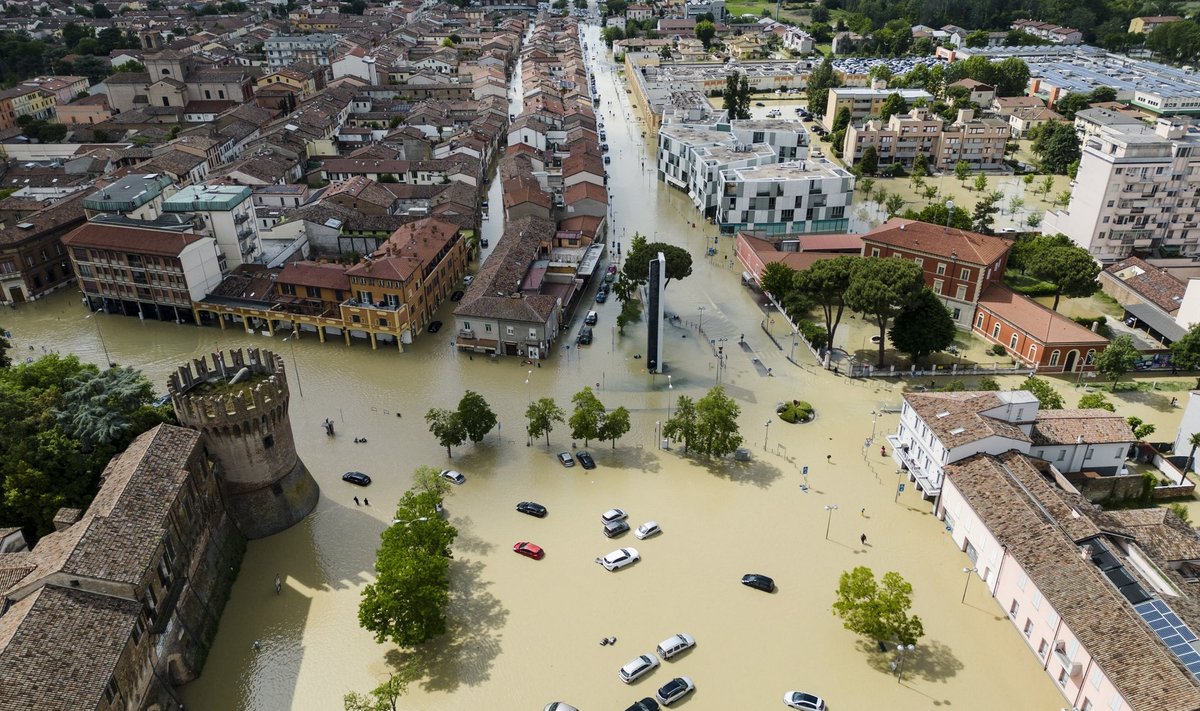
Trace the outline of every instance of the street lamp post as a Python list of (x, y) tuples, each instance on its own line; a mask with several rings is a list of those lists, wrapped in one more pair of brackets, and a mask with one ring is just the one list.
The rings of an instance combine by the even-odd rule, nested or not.
[(828, 540), (831, 521), (833, 511), (838, 510), (838, 505), (834, 504), (835, 505), (825, 505), (824, 508), (828, 513), (827, 524), (825, 535), (825, 539)]
[(962, 597), (960, 601), (961, 604), (965, 604), (965, 595), (966, 595), (970, 580), (970, 575), (977, 572), (977, 568), (973, 567), (969, 568), (965, 567), (961, 569), (965, 575), (965, 579)]
[(655, 421), (655, 429), (656, 449), (661, 449), (661, 421)]
[(911, 644), (906, 645), (900, 644), (895, 648), (899, 654), (899, 660), (897, 666), (897, 680), (899, 684), (902, 680), (903, 666), (906, 655), (915, 649), (915, 645)]
[(673, 385), (671, 381), (672, 376), (668, 373), (668, 415), (667, 420), (669, 421), (671, 418), (671, 391), (673, 391)]
[(705, 306), (699, 304), (698, 309), (699, 314), (698, 325), (698, 331), (703, 334), (702, 325), (703, 313), (705, 309)]
[(294, 339), (298, 339), (298, 333), (294, 328), (292, 335), (284, 338), (284, 342), (290, 342), (290, 347), (293, 364), (293, 368), (298, 391), (301, 397), (304, 397), (303, 393), (302, 384), (294, 349)]
[(764, 427), (764, 451), (767, 450), (767, 447), (769, 435), (769, 427), (772, 421), (766, 420)]
[(796, 346), (798, 343), (798, 329), (793, 330), (793, 336), (789, 358), (789, 360), (794, 361), (794, 354)]
[[(94, 322), (99, 340), (100, 341), (105, 358), (105, 362), (108, 367), (112, 367), (112, 362), (110, 357), (103, 337), (98, 318), (93, 321)], [(84, 318), (91, 319), (97, 314), (101, 313), (103, 309), (98, 309), (93, 313)]]
[(527, 392), (527, 404), (532, 405), (530, 384), (532, 375), (532, 370), (527, 370), (527, 377), (524, 382), (526, 386)]
[(947, 200), (945, 204), (947, 209), (947, 217), (946, 221), (945, 232), (948, 232), (950, 226), (952, 214), (953, 214), (954, 204), (953, 200)]

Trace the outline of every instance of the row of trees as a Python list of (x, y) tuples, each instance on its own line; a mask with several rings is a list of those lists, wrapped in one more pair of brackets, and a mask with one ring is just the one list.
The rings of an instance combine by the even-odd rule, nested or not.
[(800, 318), (813, 308), (820, 308), (825, 324), (824, 341), (832, 345), (845, 310), (849, 309), (870, 319), (878, 326), (880, 338), (878, 360), (880, 366), (884, 364), (885, 336), (889, 337), (896, 349), (908, 354), (916, 362), (951, 345), (955, 334), (953, 319), (936, 295), (925, 287), (921, 268), (913, 261), (866, 257), (841, 256), (831, 259), (818, 261), (804, 271), (796, 271), (780, 263), (769, 264), (764, 270), (761, 282), (763, 289), (782, 305), (793, 319)]
[(701, 454), (720, 457), (733, 453), (741, 446), (743, 439), (738, 429), (737, 419), (740, 414), (740, 406), (717, 385), (698, 400), (685, 396), (680, 396), (675, 403), (674, 413), (662, 426), (662, 435), (673, 442), (683, 444), (685, 454), (693, 450)]
[(170, 406), (153, 407), (153, 387), (140, 371), (125, 367), (112, 367), (105, 370), (81, 362), (76, 356), (47, 355), (28, 363), (12, 365), (7, 353), (7, 340), (0, 342), (0, 431), (0, 523), (0, 527), (17, 526), (34, 538), (53, 531), (53, 517), (60, 507), (86, 508), (97, 491), (99, 477), (109, 460), (140, 434), (163, 422), (175, 422)]

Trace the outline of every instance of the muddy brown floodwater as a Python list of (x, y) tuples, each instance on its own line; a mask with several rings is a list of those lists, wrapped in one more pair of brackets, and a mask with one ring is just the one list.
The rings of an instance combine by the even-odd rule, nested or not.
[[(461, 533), (454, 547), (451, 631), (425, 649), (431, 672), (400, 701), (403, 710), (538, 709), (551, 700), (565, 700), (583, 709), (623, 708), (679, 674), (692, 677), (698, 690), (680, 706), (692, 709), (780, 709), (782, 693), (795, 688), (823, 695), (834, 709), (1060, 709), (1064, 701), (979, 579), (963, 577), (967, 562), (911, 487), (894, 502), (897, 472), (865, 439), (895, 428), (896, 417), (871, 414), (901, 398), (888, 384), (858, 383), (790, 363), (760, 329), (761, 307), (730, 266), (730, 239), (720, 238), (718, 256), (704, 258), (714, 228), (691, 228), (696, 218), (681, 195), (665, 188), (639, 166), (644, 149), (639, 126), (615, 114), (629, 110), (605, 63), (600, 82), (613, 162), (617, 238), (625, 244), (635, 229), (690, 248), (696, 257), (693, 276), (668, 286), (668, 308), (683, 320), (668, 329), (667, 356), (672, 379), (643, 372), (644, 327), (613, 339), (616, 302), (596, 306), (601, 318), (592, 347), (565, 349), (539, 368), (455, 353), (452, 326), (420, 339), (404, 354), (306, 337), (296, 343), (230, 331), (101, 315), (89, 319), (76, 294), (67, 292), (2, 315), (20, 355), (40, 355), (43, 347), (102, 363), (105, 348), (114, 361), (141, 368), (165, 391), (165, 376), (177, 364), (220, 347), (271, 346), (285, 357), (293, 392), (292, 419), (301, 455), (323, 488), (321, 501), (309, 519), (282, 534), (251, 543), (202, 677), (181, 690), (189, 710), (337, 710), (346, 691), (367, 691), (385, 678), (400, 652), (360, 629), (355, 614), (361, 589), (372, 580), (374, 551), (415, 466), (454, 467), (468, 477), (447, 501), (447, 512)], [(857, 565), (898, 571), (915, 585), (914, 610), (925, 619), (927, 635), (905, 662), (902, 684), (889, 669), (894, 655), (878, 653), (842, 627), (829, 611), (839, 573)], [(669, 396), (701, 396), (718, 378), (710, 338), (730, 353), (721, 379), (742, 407), (742, 432), (755, 457), (751, 463), (707, 462), (656, 448), (655, 425), (666, 418)], [(531, 397), (554, 396), (562, 406), (584, 385), (595, 385), (606, 407), (628, 406), (634, 427), (616, 446), (591, 442), (598, 469), (561, 468), (553, 454), (573, 448), (565, 426), (527, 447), (521, 412)], [(424, 428), (423, 413), (431, 406), (452, 407), (467, 387), (482, 393), (500, 415), (501, 428), (480, 445), (457, 448), (451, 461)], [(616, 675), (618, 667), (677, 631), (694, 634), (698, 645), (628, 688)], [(598, 516), (611, 506), (627, 509), (632, 526), (653, 518), (665, 532), (649, 540), (603, 538)], [(773, 417), (776, 402), (795, 396), (813, 402), (819, 417), (809, 425), (788, 425)], [(593, 559), (619, 546), (636, 546), (644, 560), (616, 573), (605, 572)], [(779, 592), (767, 595), (738, 584), (747, 571), (775, 576)], [(541, 562), (515, 556), (509, 548), (518, 540), (531, 540), (548, 550)], [(547, 505), (550, 516), (540, 521), (513, 511), (516, 502), (529, 499)], [(375, 482), (365, 491), (339, 481), (344, 470), (367, 471)], [(320, 424), (327, 416), (336, 422), (337, 437), (326, 438)], [(811, 493), (802, 493), (801, 467), (808, 465)], [(286, 581), (279, 597), (272, 586), (277, 573)], [(355, 506), (354, 495), (369, 497), (371, 506)], [(452, 325), (450, 303), (439, 317)], [(760, 374), (755, 357), (774, 374)]]

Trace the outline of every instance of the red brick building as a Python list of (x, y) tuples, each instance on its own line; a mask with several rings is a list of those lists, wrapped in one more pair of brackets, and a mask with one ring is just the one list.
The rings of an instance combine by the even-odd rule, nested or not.
[(900, 218), (894, 218), (862, 236), (863, 247), (862, 256), (891, 257), (913, 260), (922, 267), (926, 284), (941, 300), (960, 329), (969, 330), (979, 297), (990, 285), (1000, 283), (1005, 270), (1011, 242), (997, 237)]
[(985, 289), (977, 305), (973, 330), (987, 341), (1003, 345), (1010, 355), (1042, 372), (1053, 373), (1093, 371), (1095, 358), (1109, 344), (1106, 338), (1034, 301), (1016, 293), (1001, 284), (992, 284)]

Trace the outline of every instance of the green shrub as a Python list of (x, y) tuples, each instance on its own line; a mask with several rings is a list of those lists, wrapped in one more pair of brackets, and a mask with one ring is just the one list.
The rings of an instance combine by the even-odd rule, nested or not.
[(806, 422), (812, 419), (815, 411), (811, 404), (804, 401), (794, 400), (777, 406), (777, 412), (782, 420), (789, 423)]
[(986, 376), (980, 379), (977, 389), (981, 391), (999, 391), (1000, 389), (999, 383), (993, 378), (989, 376)]
[(1056, 287), (1050, 283), (1039, 280), (1031, 276), (1007, 271), (1004, 277), (1004, 283), (1015, 292), (1029, 297), (1046, 296), (1053, 296), (1056, 292)]
[(993, 344), (990, 349), (990, 353), (996, 356), (1003, 356), (1007, 354), (1006, 348), (1001, 344)]
[(822, 326), (806, 320), (799, 320), (796, 325), (799, 331), (812, 346), (817, 349), (823, 348), (827, 342), (828, 335), (826, 329)]
[(1112, 332), (1106, 323), (1107, 319), (1103, 314), (1097, 317), (1074, 317), (1072, 320), (1090, 330), (1094, 321), (1097, 323), (1096, 329), (1096, 333), (1106, 338), (1111, 338)]

